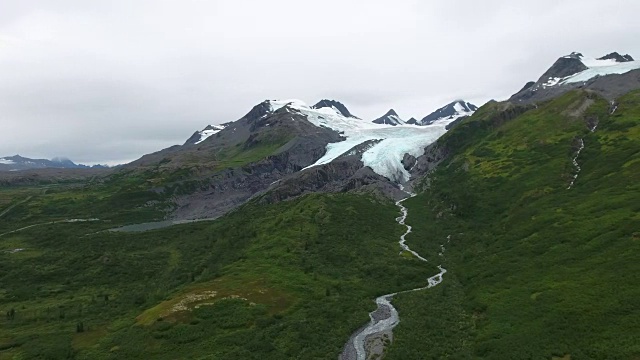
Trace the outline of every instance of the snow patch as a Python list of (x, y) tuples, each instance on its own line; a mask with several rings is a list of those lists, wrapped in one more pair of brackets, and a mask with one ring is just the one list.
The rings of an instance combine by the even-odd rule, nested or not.
[(208, 127), (203, 130), (199, 132), (200, 135), (200, 139), (194, 144), (198, 144), (201, 143), (211, 136), (214, 135), (219, 132), (225, 128), (225, 126), (221, 125), (209, 125)]
[(545, 83), (541, 85), (544, 87), (549, 87), (557, 85), (563, 78), (555, 77), (550, 77), (548, 81)]
[(10, 165), (15, 164), (16, 164), (16, 162), (12, 160), (4, 158), (0, 158), (0, 164)]

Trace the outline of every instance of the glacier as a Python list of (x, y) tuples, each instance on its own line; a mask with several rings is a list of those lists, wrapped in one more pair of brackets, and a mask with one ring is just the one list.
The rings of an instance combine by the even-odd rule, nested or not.
[[(432, 143), (446, 132), (446, 126), (458, 118), (457, 116), (437, 121), (431, 125), (423, 126), (404, 124), (395, 126), (382, 124), (377, 124), (353, 117), (345, 117), (336, 109), (327, 107), (316, 109), (309, 106), (300, 100), (292, 99), (293, 100), (268, 101), (272, 112), (285, 106), (287, 111), (302, 113), (314, 126), (329, 128), (342, 134), (346, 139), (342, 141), (328, 144), (325, 155), (307, 168), (329, 163), (347, 152), (356, 146), (370, 140), (381, 140), (363, 153), (362, 158), (363, 164), (371, 168), (374, 172), (400, 184), (407, 182), (410, 178), (410, 173), (403, 167), (402, 160), (406, 153), (416, 157), (424, 154), (424, 148)], [(464, 115), (470, 115), (467, 111)]]

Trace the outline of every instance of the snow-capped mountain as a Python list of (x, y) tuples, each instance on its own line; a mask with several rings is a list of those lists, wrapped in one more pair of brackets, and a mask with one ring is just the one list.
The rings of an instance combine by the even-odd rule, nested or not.
[(395, 110), (391, 109), (385, 114), (385, 115), (372, 121), (373, 123), (380, 124), (392, 125), (393, 126), (405, 124), (406, 122), (399, 117)]
[[(512, 96), (510, 101), (521, 102), (529, 102), (542, 101), (556, 96), (563, 92), (578, 88), (588, 87), (603, 79), (615, 79), (616, 85), (602, 83), (593, 87), (597, 90), (601, 88), (608, 88), (608, 92), (612, 92), (609, 97), (614, 98), (617, 92), (625, 93), (626, 89), (636, 87), (638, 80), (621, 76), (636, 71), (640, 71), (640, 61), (636, 61), (629, 55), (624, 55), (614, 52), (598, 58), (589, 57), (577, 52), (574, 52), (558, 59), (537, 81), (528, 83), (517, 93)], [(613, 90), (619, 88), (618, 92)], [(610, 94), (602, 94), (607, 96)]]
[(597, 76), (604, 76), (612, 74), (622, 74), (640, 68), (640, 62), (636, 61), (629, 55), (622, 56), (616, 52), (607, 55), (598, 59), (584, 56), (580, 53), (573, 53), (563, 57), (557, 61), (552, 68), (539, 79), (539, 82), (544, 81), (540, 86), (547, 87), (569, 83), (576, 83), (585, 82)]
[[(325, 99), (311, 106), (300, 100), (292, 99), (288, 100), (267, 100), (255, 106), (243, 119), (249, 119), (252, 129), (256, 129), (260, 126), (272, 126), (270, 119), (277, 111), (280, 115), (288, 113), (296, 116), (284, 117), (293, 121), (305, 117), (311, 124), (324, 129), (330, 129), (341, 135), (342, 141), (327, 143), (325, 154), (305, 169), (330, 163), (341, 157), (355, 155), (361, 156), (362, 163), (370, 168), (376, 173), (394, 182), (401, 183), (409, 180), (410, 176), (402, 161), (406, 154), (416, 157), (422, 155), (424, 148), (437, 139), (449, 129), (449, 125), (457, 120), (473, 114), (478, 108), (473, 104), (460, 100), (448, 104), (419, 121), (414, 118), (406, 122), (400, 118), (395, 110), (391, 109), (383, 116), (370, 122), (364, 121), (352, 114), (345, 105), (338, 101)], [(236, 135), (232, 135), (238, 128), (237, 121), (220, 125), (211, 125), (201, 131), (196, 131), (184, 145), (200, 144), (211, 136), (222, 131), (230, 137), (235, 139)]]
[[(212, 137), (194, 146), (201, 138), (201, 132), (195, 132), (193, 141), (181, 146), (177, 145), (146, 155), (122, 167), (127, 170), (145, 173), (160, 171), (170, 172), (185, 168), (197, 171), (197, 175), (210, 181), (192, 193), (175, 198), (177, 209), (173, 215), (177, 218), (190, 219), (220, 216), (261, 192), (265, 194), (264, 201), (278, 201), (305, 193), (319, 191), (348, 191), (362, 188), (386, 194), (397, 200), (406, 195), (397, 185), (406, 185), (416, 173), (428, 167), (421, 159), (430, 145), (444, 134), (460, 115), (470, 113), (476, 107), (466, 103), (452, 106), (454, 112), (445, 112), (446, 105), (440, 112), (440, 120), (428, 125), (420, 126), (415, 119), (409, 124), (398, 121), (379, 124), (357, 118), (340, 102), (333, 100), (322, 100), (311, 107), (301, 100), (264, 100), (239, 119), (228, 123)], [(225, 154), (251, 153), (253, 149), (264, 149), (269, 155), (260, 159), (242, 156), (230, 162), (225, 161)], [(224, 167), (228, 162), (238, 166)], [(395, 110), (389, 117), (396, 116)]]
[(430, 125), (436, 122), (442, 121), (451, 122), (463, 117), (469, 116), (473, 114), (478, 108), (478, 107), (473, 104), (466, 102), (462, 100), (457, 100), (451, 103), (450, 103), (428, 115), (421, 120), (416, 123), (419, 125)]
[(185, 145), (194, 144), (199, 144), (206, 140), (206, 139), (219, 132), (225, 128), (227, 124), (221, 124), (219, 125), (209, 125), (202, 130), (195, 132), (185, 143)]
[[(77, 164), (66, 158), (54, 158), (50, 160), (46, 159), (34, 159), (23, 157), (19, 155), (13, 155), (15, 156), (4, 157), (0, 158), (0, 171), (15, 171), (33, 169), (56, 168), (72, 168), (76, 169), (89, 168), (89, 166)], [(99, 168), (103, 166), (95, 166)]]

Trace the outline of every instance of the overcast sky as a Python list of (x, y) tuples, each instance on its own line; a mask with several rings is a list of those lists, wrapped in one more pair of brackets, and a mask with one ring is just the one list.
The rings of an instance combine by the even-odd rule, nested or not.
[(596, 57), (617, 50), (640, 58), (640, 0), (623, 0), (451, 1), (251, 0), (200, 1), (126, 0), (0, 0), (0, 156), (19, 154), (29, 157), (65, 156), (82, 163), (122, 163), (171, 145), (183, 143), (194, 131), (209, 125), (236, 120), (264, 99), (299, 98), (311, 105), (322, 98), (338, 99), (360, 118), (374, 119), (393, 107), (402, 118), (421, 117), (458, 97), (480, 105), (490, 99), (504, 99), (521, 88), (527, 80), (536, 80), (557, 58), (576, 50)]

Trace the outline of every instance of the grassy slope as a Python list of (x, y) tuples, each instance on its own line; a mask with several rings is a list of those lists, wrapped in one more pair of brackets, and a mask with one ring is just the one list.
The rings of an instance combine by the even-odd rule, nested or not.
[[(186, 225), (140, 234), (94, 233), (105, 226), (100, 223), (46, 225), (0, 238), (0, 249), (27, 248), (22, 252), (11, 254), (0, 252), (0, 309), (16, 311), (15, 319), (0, 318), (0, 358), (63, 358), (70, 356), (81, 359), (120, 358), (217, 358), (232, 359), (335, 358), (351, 332), (367, 320), (367, 312), (375, 308), (372, 298), (383, 293), (424, 285), (424, 279), (435, 270), (417, 261), (398, 255), (397, 239), (404, 229), (393, 221), (399, 212), (393, 204), (355, 195), (312, 195), (290, 202), (267, 206), (250, 204), (218, 221)], [(188, 311), (173, 312), (171, 308), (180, 303), (186, 304)], [(86, 331), (77, 334), (76, 329), (81, 321)]]
[[(441, 139), (442, 143), (455, 141), (459, 152), (434, 173), (430, 189), (406, 203), (410, 210), (408, 221), (416, 229), (409, 242), (422, 253), (436, 254), (439, 244), (446, 243), (446, 257), (439, 259), (449, 270), (442, 287), (432, 291), (398, 296), (396, 303), (403, 320), (396, 331), (397, 339), (387, 359), (464, 358), (507, 359), (522, 358), (546, 359), (570, 355), (571, 359), (605, 358), (637, 359), (640, 355), (640, 225), (640, 91), (621, 98), (618, 110), (610, 117), (607, 102), (598, 98), (582, 116), (574, 117), (568, 109), (575, 109), (589, 97), (586, 93), (574, 92), (534, 109), (505, 124), (492, 123), (492, 105), (470, 121)], [(571, 161), (577, 149), (577, 138), (584, 138), (585, 148), (577, 159), (582, 168), (574, 188), (566, 190), (574, 170)], [(590, 133), (585, 121), (598, 118), (597, 132)], [(471, 128), (485, 130), (469, 132)]]

